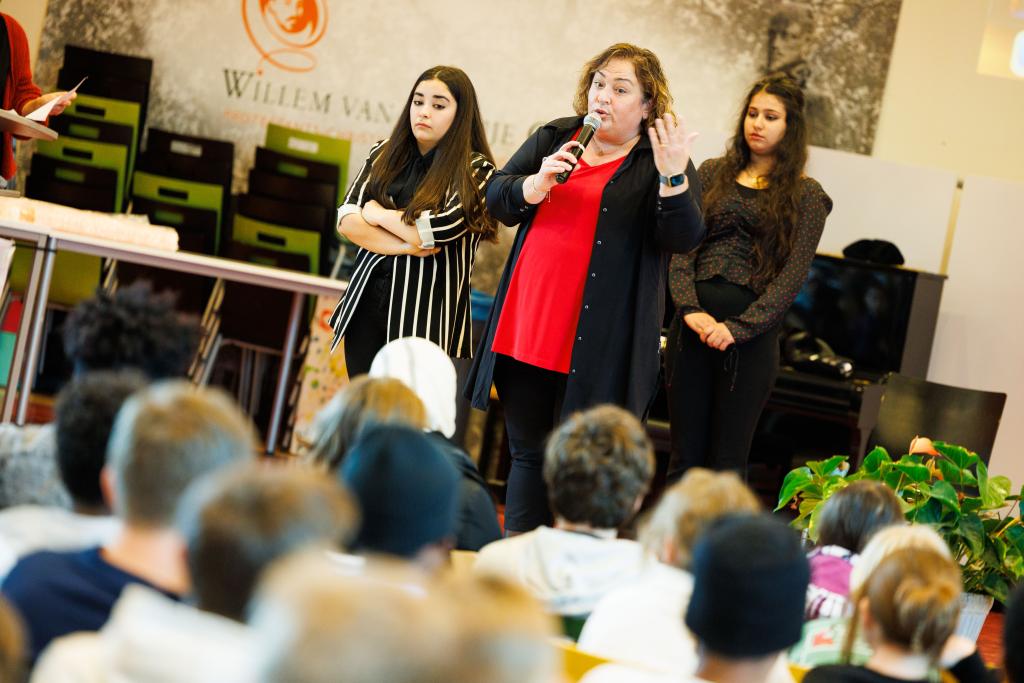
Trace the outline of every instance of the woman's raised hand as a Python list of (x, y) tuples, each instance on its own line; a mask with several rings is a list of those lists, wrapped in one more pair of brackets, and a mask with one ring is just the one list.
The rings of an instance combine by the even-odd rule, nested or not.
[(670, 112), (666, 112), (663, 118), (656, 119), (648, 131), (654, 157), (654, 161), (660, 175), (670, 177), (686, 172), (691, 155), (691, 148), (693, 140), (698, 136), (698, 132), (689, 132), (686, 128), (685, 122)]

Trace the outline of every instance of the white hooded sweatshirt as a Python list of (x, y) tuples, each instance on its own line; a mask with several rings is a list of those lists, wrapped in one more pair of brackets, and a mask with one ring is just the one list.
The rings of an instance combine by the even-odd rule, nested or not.
[(502, 576), (522, 584), (553, 613), (565, 616), (587, 616), (603, 596), (611, 590), (637, 577), (652, 560), (647, 557), (639, 544), (632, 540), (603, 538), (583, 533), (554, 529), (542, 526), (530, 532), (497, 541), (486, 546), (479, 552), (474, 568), (475, 572)]

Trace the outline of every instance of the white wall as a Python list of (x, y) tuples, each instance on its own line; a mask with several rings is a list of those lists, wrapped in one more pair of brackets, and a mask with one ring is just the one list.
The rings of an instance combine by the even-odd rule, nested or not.
[(35, 65), (44, 20), (49, 0), (5, 0), (0, 6), (0, 10), (18, 20), (25, 30), (28, 37), (32, 65)]
[(1014, 80), (977, 74), (977, 66), (989, 5), (988, 0), (903, 0), (892, 60), (874, 147), (874, 156), (885, 159), (952, 170), (962, 177), (977, 174), (1024, 181), (1024, 79)]

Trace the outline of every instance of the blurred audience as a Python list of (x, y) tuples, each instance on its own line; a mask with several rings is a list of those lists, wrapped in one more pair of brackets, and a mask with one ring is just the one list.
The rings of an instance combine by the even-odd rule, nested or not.
[(254, 429), (232, 400), (220, 390), (198, 389), (179, 380), (154, 385), (130, 397), (119, 410), (110, 436), (105, 467), (101, 477), (104, 497), (124, 526), (109, 544), (80, 551), (55, 552), (45, 551), (25, 556), (14, 566), (1, 587), (26, 623), (32, 662), (53, 639), (77, 631), (94, 631), (102, 627), (125, 586), (140, 583), (176, 600), (189, 589), (183, 537), (173, 526), (174, 509), (187, 486), (204, 474), (252, 457), (255, 450)]
[(555, 521), (554, 529), (542, 525), (535, 530), (494, 542), (480, 550), (474, 569), (478, 572), (503, 576), (522, 584), (554, 614), (581, 619), (592, 612), (598, 601), (613, 589), (636, 578), (647, 566), (642, 546), (636, 541), (616, 538), (618, 532), (636, 513), (652, 479), (654, 467), (653, 448), (641, 423), (629, 412), (614, 406), (601, 406), (570, 416), (548, 439), (543, 472)]
[(113, 517), (101, 490), (101, 472), (105, 464), (107, 444), (117, 411), (128, 397), (146, 385), (146, 378), (136, 371), (94, 371), (76, 378), (63, 389), (56, 402), (55, 429), (57, 462), (61, 480), (71, 499), (71, 509), (53, 505), (21, 505), (0, 510), (0, 582), (20, 557), (38, 550), (74, 550), (109, 543), (120, 529), (120, 522)]

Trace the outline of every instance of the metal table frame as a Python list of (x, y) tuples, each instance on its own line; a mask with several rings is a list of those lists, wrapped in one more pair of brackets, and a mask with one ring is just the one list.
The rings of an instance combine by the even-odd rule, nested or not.
[[(24, 424), (30, 391), (29, 380), (34, 374), (43, 341), (43, 323), (56, 251), (67, 251), (109, 258), (132, 263), (293, 292), (293, 298), (267, 435), (266, 453), (271, 454), (276, 448), (287, 390), (287, 383), (295, 350), (306, 295), (325, 295), (341, 297), (347, 287), (346, 282), (313, 275), (191, 253), (165, 251), (67, 233), (11, 221), (0, 221), (0, 236), (16, 237), (26, 240), (30, 237), (36, 242), (37, 248), (26, 296), (26, 307), (19, 330), (9, 387), (17, 386), (13, 380), (17, 371), (26, 385), (20, 393), (15, 423)], [(8, 391), (4, 400), (3, 421), (10, 419), (8, 402), (13, 400), (14, 391)]]

